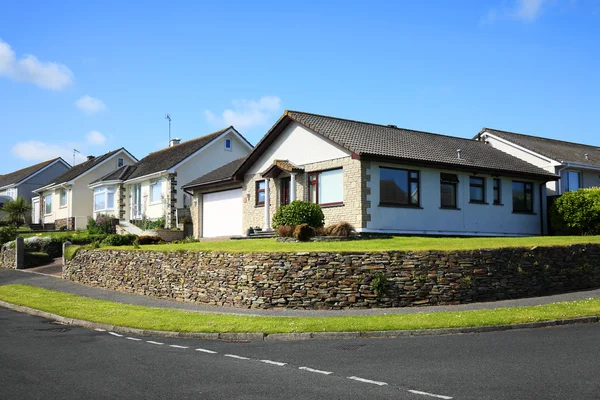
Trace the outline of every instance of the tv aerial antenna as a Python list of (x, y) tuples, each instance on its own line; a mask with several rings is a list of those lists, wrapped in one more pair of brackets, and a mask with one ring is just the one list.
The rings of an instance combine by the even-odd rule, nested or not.
[(168, 120), (169, 132), (169, 144), (171, 140), (171, 123), (172, 119), (170, 114), (168, 112), (165, 116), (165, 120), (166, 119)]

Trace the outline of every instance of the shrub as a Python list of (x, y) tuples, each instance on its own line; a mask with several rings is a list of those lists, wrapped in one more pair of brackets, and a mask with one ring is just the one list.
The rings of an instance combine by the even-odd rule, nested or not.
[(551, 212), (552, 224), (557, 230), (564, 230), (566, 228), (583, 235), (588, 234), (592, 235), (600, 233), (600, 188), (596, 188), (582, 189), (564, 194), (557, 199), (552, 206)]
[(104, 234), (90, 234), (86, 235), (76, 235), (78, 236), (73, 235), (69, 240), (72, 244), (77, 245), (85, 245), (90, 244), (94, 242), (100, 242), (104, 240), (108, 235)]
[(295, 226), (284, 225), (277, 227), (277, 234), (281, 237), (292, 237), (294, 236)]
[(88, 219), (87, 229), (90, 234), (104, 234), (106, 235), (114, 233), (114, 227), (112, 223), (112, 217), (104, 214), (100, 214), (94, 219)]
[(17, 236), (17, 228), (13, 225), (9, 225), (0, 228), (0, 245), (15, 240)]
[(25, 252), (25, 267), (35, 267), (43, 265), (50, 263), (52, 259), (47, 253), (43, 252)]
[(324, 229), (327, 236), (349, 237), (355, 232), (355, 228), (348, 222), (343, 221), (330, 225)]
[(157, 244), (161, 242), (161, 241), (160, 237), (156, 236), (139, 236), (138, 241), (139, 245)]
[(112, 246), (121, 246), (132, 245), (137, 238), (137, 236), (132, 234), (121, 235), (117, 234), (111, 234), (106, 237), (102, 242), (103, 245)]
[(274, 228), (287, 225), (294, 226), (306, 224), (314, 228), (318, 228), (324, 226), (324, 215), (319, 205), (313, 203), (296, 200), (287, 205), (280, 207), (274, 215), (272, 219), (272, 224)]
[(306, 242), (310, 240), (310, 238), (314, 236), (314, 229), (307, 224), (301, 224), (296, 226), (294, 232), (294, 236), (297, 240), (302, 242)]
[(374, 276), (371, 282), (371, 288), (377, 297), (381, 297), (388, 291), (389, 287), (389, 283), (385, 275), (381, 272), (377, 272)]

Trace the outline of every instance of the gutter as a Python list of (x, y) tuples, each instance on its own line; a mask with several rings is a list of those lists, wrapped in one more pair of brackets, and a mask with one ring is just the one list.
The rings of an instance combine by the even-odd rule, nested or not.
[(128, 184), (135, 183), (156, 177), (161, 177), (164, 175), (169, 174), (169, 170), (164, 170), (157, 172), (153, 173), (139, 177), (128, 180), (121, 182), (124, 184)]

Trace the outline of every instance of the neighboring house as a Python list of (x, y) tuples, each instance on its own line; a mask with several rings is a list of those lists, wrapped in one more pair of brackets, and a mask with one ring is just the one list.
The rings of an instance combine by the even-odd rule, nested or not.
[[(254, 148), (247, 140), (231, 126), (214, 133), (194, 139), (182, 142), (178, 139), (171, 140), (168, 148), (151, 153), (133, 165), (120, 168), (92, 182), (89, 186), (94, 192), (94, 213), (109, 214), (123, 221), (129, 221), (145, 219), (156, 220), (164, 217), (167, 228), (174, 226), (178, 209), (189, 208), (192, 197), (181, 190), (181, 182), (188, 182), (232, 160), (248, 154)], [(114, 201), (112, 197), (104, 201), (105, 193), (116, 193), (115, 198), (120, 201)], [(126, 227), (126, 223), (121, 224)]]
[(327, 223), (349, 221), (360, 232), (407, 234), (472, 235), (539, 235), (545, 232), (545, 183), (557, 179), (556, 175), (478, 141), (410, 130), (287, 110), (246, 158), (237, 160), (183, 186), (194, 195), (192, 214), (195, 237), (239, 235), (249, 227), (259, 226), (268, 230), (274, 213), (279, 207), (296, 199), (320, 203)]
[[(92, 217), (93, 211), (93, 201), (94, 197), (88, 186), (91, 182), (122, 166), (134, 164), (138, 160), (124, 148), (120, 148), (97, 157), (89, 156), (85, 162), (74, 166), (68, 171), (52, 180), (49, 184), (34, 191), (39, 195), (41, 224), (54, 224), (56, 229), (66, 226), (68, 230), (77, 229), (84, 229), (87, 225), (88, 219)], [(111, 194), (106, 194), (109, 199)]]
[(600, 186), (600, 146), (587, 145), (533, 136), (487, 128), (483, 128), (475, 139), (486, 143), (490, 146), (519, 158), (550, 172), (556, 173), (561, 179), (547, 183), (547, 194), (551, 196), (563, 194), (568, 191), (574, 191), (579, 189)]
[(71, 168), (71, 166), (59, 157), (28, 167), (4, 175), (0, 175), (0, 203), (2, 204), (11, 199), (14, 200), (22, 196), (28, 204), (32, 203), (33, 209), (31, 217), (27, 218), (27, 223), (39, 223), (39, 200), (34, 195), (33, 191), (47, 184), (57, 177)]

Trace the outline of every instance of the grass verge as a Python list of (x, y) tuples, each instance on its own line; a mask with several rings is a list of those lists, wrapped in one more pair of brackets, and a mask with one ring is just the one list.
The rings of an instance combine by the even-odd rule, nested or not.
[(130, 305), (95, 299), (24, 285), (0, 285), (0, 300), (52, 313), (66, 317), (108, 324), (142, 329), (166, 331), (223, 333), (228, 332), (254, 332), (277, 333), (355, 331), (406, 330), (469, 327), (534, 322), (600, 315), (600, 298), (558, 303), (531, 307), (519, 307), (490, 310), (409, 314), (396, 314), (369, 316), (319, 317), (278, 317), (246, 316), (190, 312), (178, 310)]

